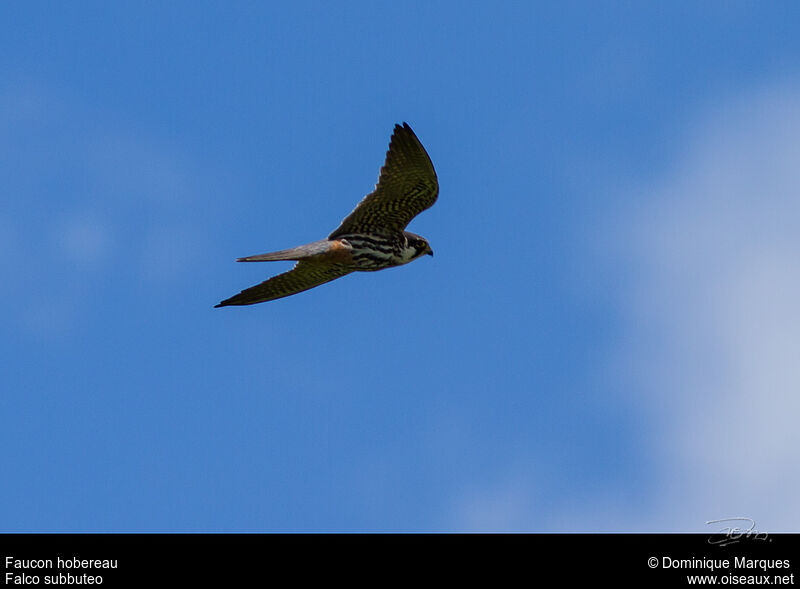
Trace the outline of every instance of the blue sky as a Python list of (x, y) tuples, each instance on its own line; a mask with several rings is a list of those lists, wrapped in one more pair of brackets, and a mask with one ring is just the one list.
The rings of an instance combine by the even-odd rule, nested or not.
[[(795, 27), (800, 11), (794, 3), (717, 2), (627, 3), (311, 2), (25, 3), (0, 7), (0, 269), (3, 447), (0, 516), (4, 531), (705, 531), (708, 520), (746, 515), (762, 530), (800, 530), (798, 401), (800, 336), (798, 252), (800, 124), (800, 44)], [(290, 298), (251, 307), (214, 309), (216, 302), (287, 268), (288, 264), (235, 264), (235, 258), (299, 245), (326, 236), (373, 187), (395, 122), (411, 124), (437, 166), (440, 200), (408, 227), (429, 239), (437, 256), (384, 272), (356, 274)]]

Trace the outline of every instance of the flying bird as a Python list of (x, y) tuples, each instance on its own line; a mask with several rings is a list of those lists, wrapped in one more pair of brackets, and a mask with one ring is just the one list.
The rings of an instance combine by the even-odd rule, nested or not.
[(395, 126), (384, 164), (375, 187), (326, 239), (284, 250), (236, 259), (240, 262), (251, 262), (291, 260), (297, 262), (291, 270), (273, 277), (234, 296), (220, 302), (216, 307), (256, 304), (289, 296), (315, 287), (356, 271), (375, 271), (408, 263), (426, 254), (432, 256), (433, 252), (427, 240), (404, 229), (415, 216), (433, 205), (438, 197), (438, 181), (432, 162), (418, 138), (407, 123)]

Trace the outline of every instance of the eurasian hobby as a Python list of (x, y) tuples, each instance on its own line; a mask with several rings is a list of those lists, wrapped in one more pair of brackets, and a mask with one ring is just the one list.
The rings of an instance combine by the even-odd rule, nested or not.
[(326, 239), (285, 250), (241, 258), (236, 261), (245, 262), (291, 260), (297, 262), (291, 270), (267, 280), (219, 303), (216, 307), (235, 305), (247, 305), (269, 301), (296, 294), (357, 271), (375, 271), (408, 263), (426, 254), (434, 255), (429, 243), (420, 236), (404, 230), (415, 216), (433, 205), (438, 195), (438, 181), (432, 162), (422, 145), (408, 124), (395, 125), (384, 165), (381, 169), (377, 185)]

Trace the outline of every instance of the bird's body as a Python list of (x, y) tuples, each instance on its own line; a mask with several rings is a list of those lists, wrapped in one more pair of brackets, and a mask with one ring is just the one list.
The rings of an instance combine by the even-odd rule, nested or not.
[(354, 210), (328, 238), (293, 248), (237, 259), (242, 262), (294, 260), (298, 262), (291, 271), (273, 277), (230, 298), (215, 306), (246, 305), (273, 300), (301, 292), (356, 271), (375, 271), (408, 263), (426, 254), (433, 255), (430, 244), (423, 238), (404, 229), (415, 215), (433, 205), (438, 195), (438, 181), (431, 161), (418, 139), (406, 123), (402, 126), (396, 125), (379, 179), (374, 191), (365, 197)]

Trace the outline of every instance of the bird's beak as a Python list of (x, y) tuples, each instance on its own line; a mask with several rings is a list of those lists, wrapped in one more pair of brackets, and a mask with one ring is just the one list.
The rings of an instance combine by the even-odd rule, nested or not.
[(433, 250), (429, 248), (428, 253), (427, 251), (427, 255), (433, 256), (434, 255)]

